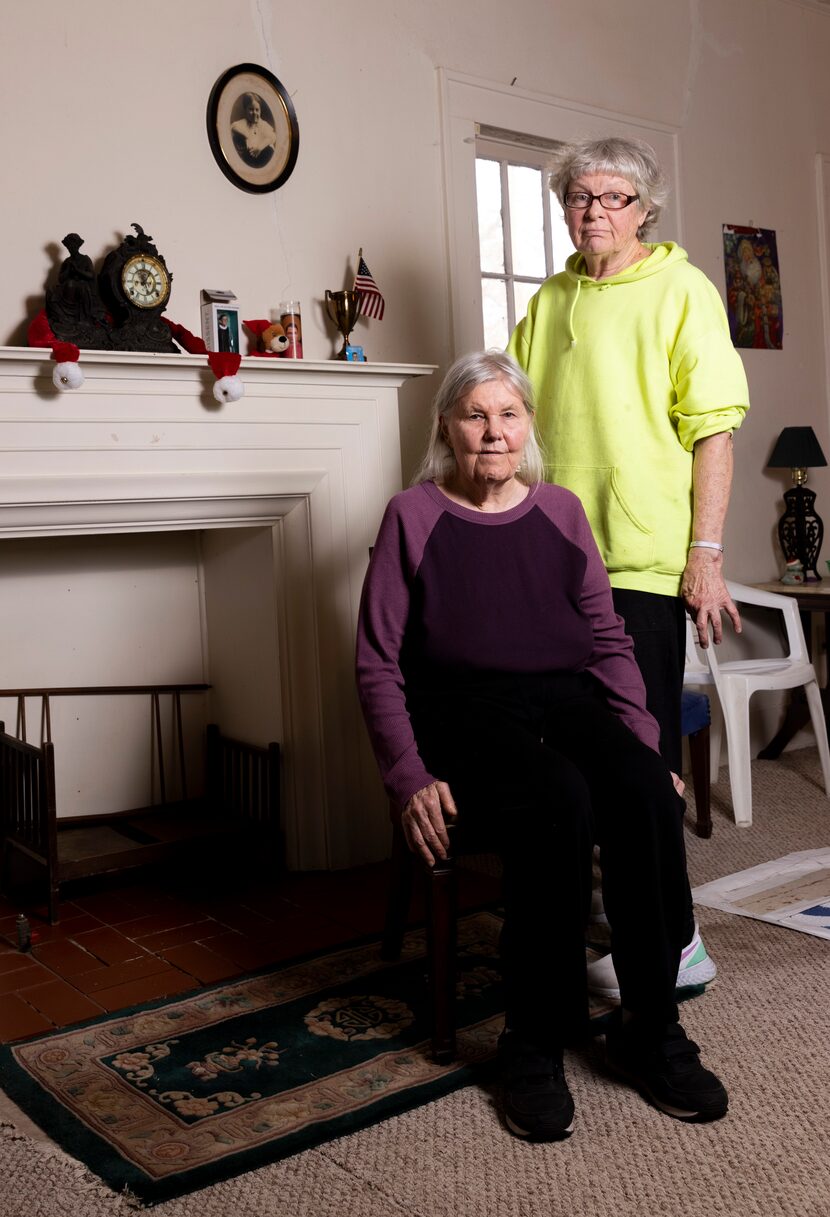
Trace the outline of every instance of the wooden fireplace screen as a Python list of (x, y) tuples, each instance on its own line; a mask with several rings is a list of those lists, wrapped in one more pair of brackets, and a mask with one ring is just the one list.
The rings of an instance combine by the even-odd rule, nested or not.
[[(46, 875), (50, 924), (58, 922), (60, 885), (65, 882), (173, 859), (203, 858), (208, 850), (242, 865), (254, 859), (276, 872), (283, 866), (283, 851), (280, 818), (280, 746), (274, 741), (263, 748), (224, 736), (216, 724), (207, 725), (205, 795), (193, 799), (188, 793), (181, 708), (182, 695), (207, 691), (209, 684), (172, 684), (0, 690), (0, 697), (17, 699), (16, 735), (8, 734), (0, 721), (0, 890), (10, 895), (13, 855), (19, 855)], [(101, 695), (149, 696), (155, 743), (159, 801), (148, 807), (84, 817), (59, 817), (56, 804), (55, 747), (51, 738), (51, 698), (58, 696), (95, 696)], [(161, 697), (171, 697), (180, 798), (168, 800), (168, 772), (163, 741)], [(41, 698), (40, 746), (26, 741), (26, 700), (29, 696)]]

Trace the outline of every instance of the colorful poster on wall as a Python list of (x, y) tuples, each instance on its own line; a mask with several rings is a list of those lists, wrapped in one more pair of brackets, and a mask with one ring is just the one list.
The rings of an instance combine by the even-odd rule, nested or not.
[(783, 316), (775, 230), (723, 224), (724, 263), (726, 278), (727, 308), (731, 335), (735, 347), (742, 348), (782, 349)]

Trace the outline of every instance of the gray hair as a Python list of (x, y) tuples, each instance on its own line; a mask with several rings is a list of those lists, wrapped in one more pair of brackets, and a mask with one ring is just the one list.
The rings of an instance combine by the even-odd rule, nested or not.
[(603, 173), (624, 178), (631, 182), (648, 214), (636, 233), (640, 240), (657, 223), (669, 192), (668, 184), (652, 145), (640, 140), (613, 137), (598, 140), (584, 140), (565, 145), (557, 152), (549, 181), (550, 187), (564, 208), (564, 197), (572, 179), (585, 174)]
[(531, 425), (516, 478), (529, 486), (544, 480), (544, 463), (535, 425), (535, 406), (532, 387), (529, 379), (513, 358), (505, 352), (492, 349), (481, 352), (472, 352), (457, 359), (449, 369), (434, 399), (430, 435), (424, 459), (412, 482), (413, 485), (429, 480), (444, 482), (450, 478), (455, 469), (455, 456), (443, 433), (442, 421), (466, 395), (481, 384), (496, 380), (503, 380), (511, 390), (518, 395), (531, 419)]

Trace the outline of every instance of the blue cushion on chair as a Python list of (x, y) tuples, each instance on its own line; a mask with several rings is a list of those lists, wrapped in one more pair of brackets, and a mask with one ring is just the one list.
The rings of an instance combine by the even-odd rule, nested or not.
[(683, 690), (682, 694), (681, 717), (681, 729), (684, 736), (694, 734), (710, 724), (711, 720), (709, 697), (705, 694)]

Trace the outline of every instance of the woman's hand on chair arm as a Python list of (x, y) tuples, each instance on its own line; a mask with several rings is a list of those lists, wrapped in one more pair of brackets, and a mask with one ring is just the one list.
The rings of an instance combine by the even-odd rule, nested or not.
[(412, 795), (401, 812), (401, 824), (406, 841), (411, 851), (419, 855), (427, 865), (433, 866), (436, 860), (446, 860), (449, 841), (445, 821), (447, 817), (453, 818), (458, 814), (448, 783), (441, 781), (435, 781)]

